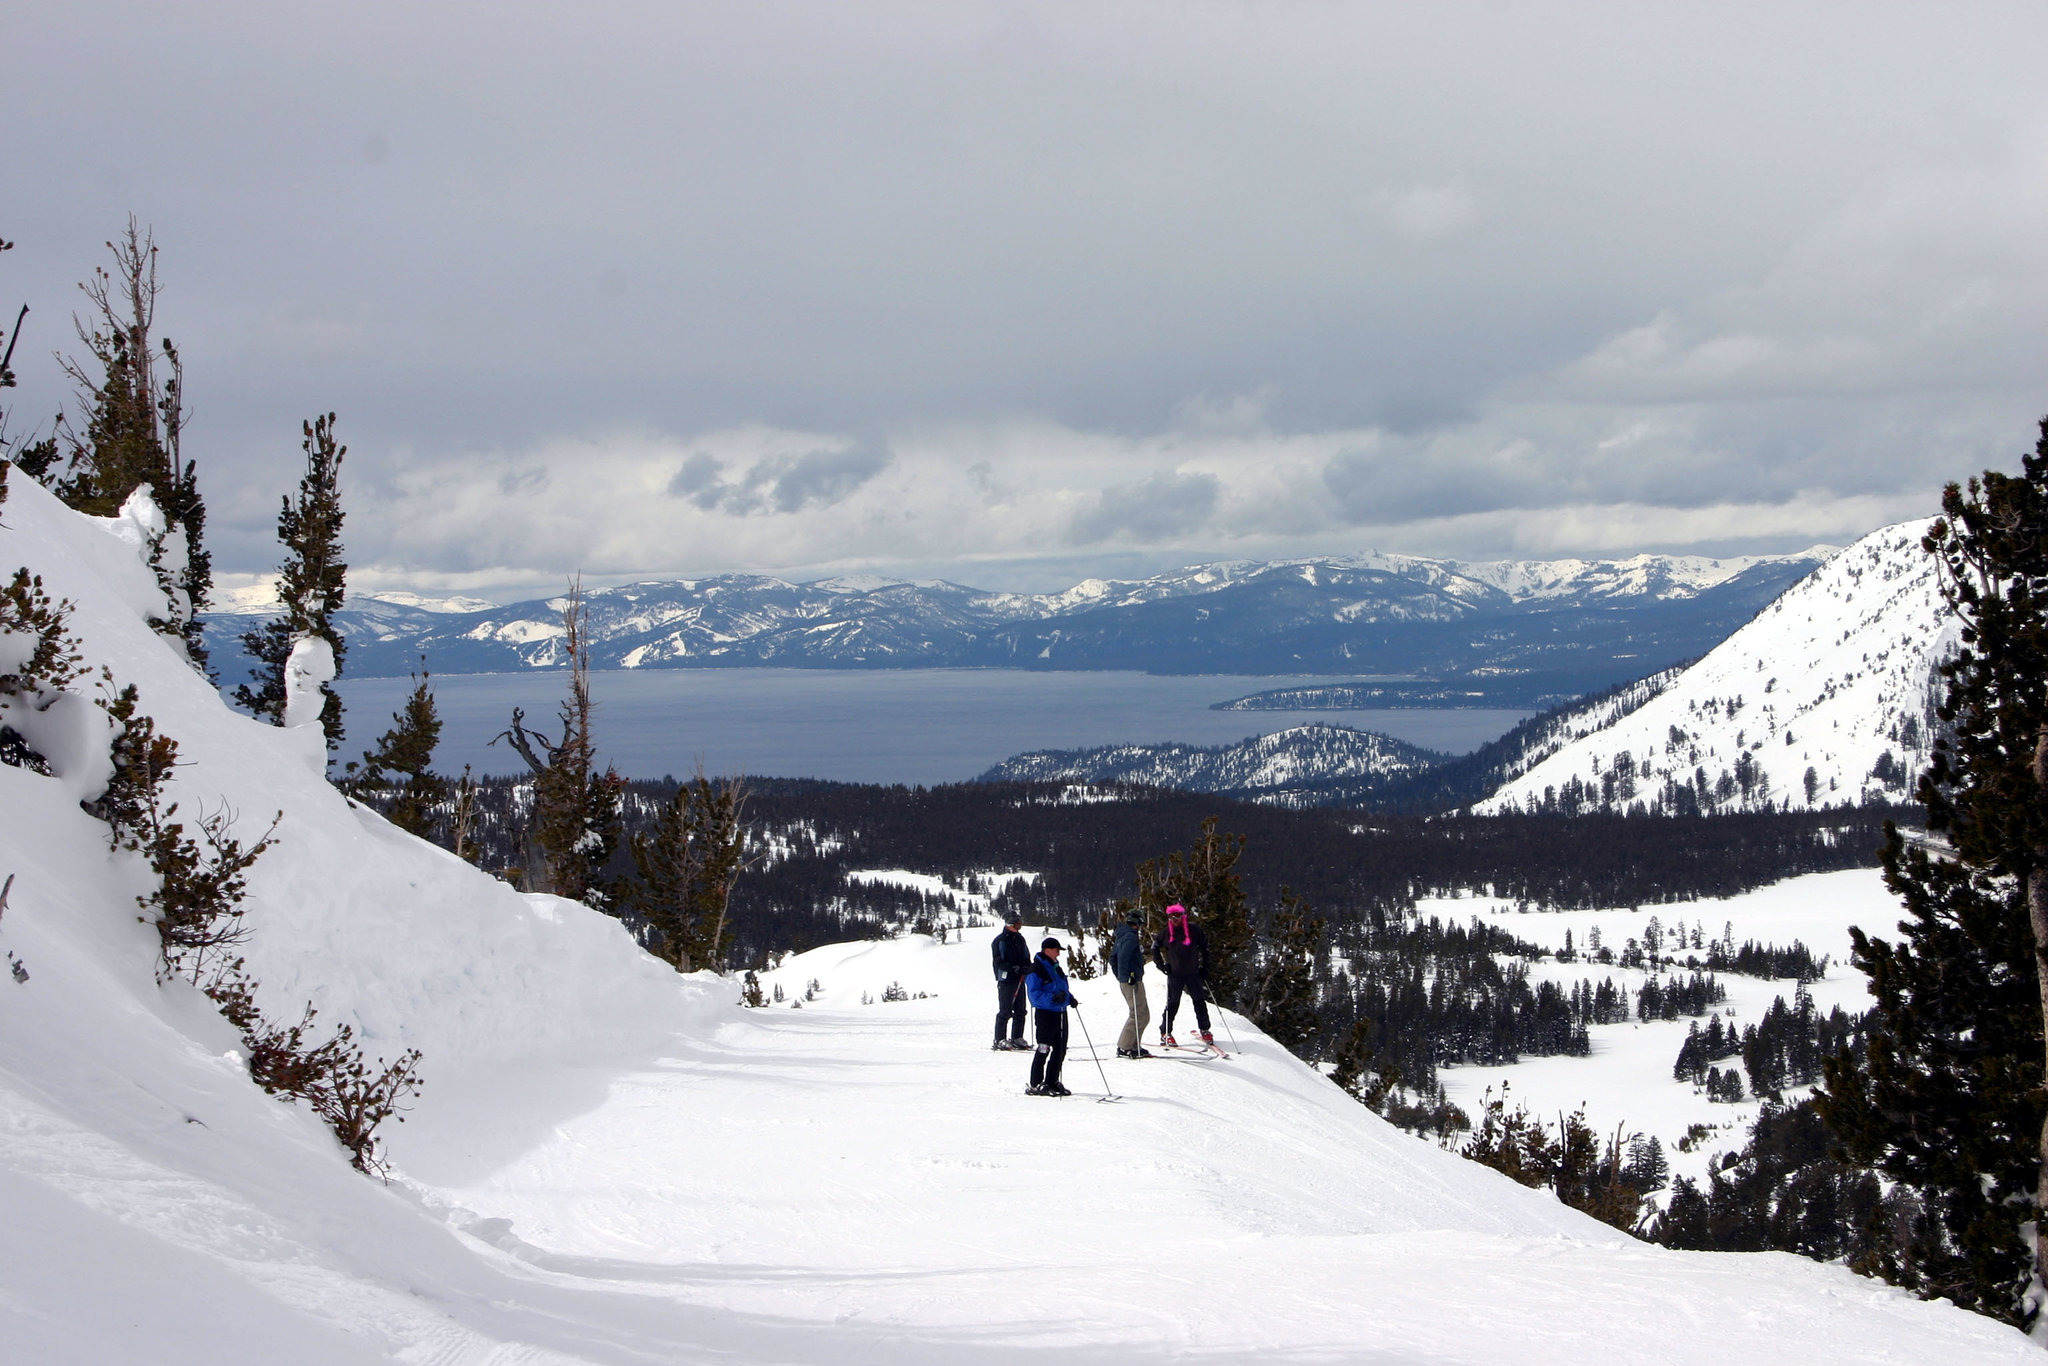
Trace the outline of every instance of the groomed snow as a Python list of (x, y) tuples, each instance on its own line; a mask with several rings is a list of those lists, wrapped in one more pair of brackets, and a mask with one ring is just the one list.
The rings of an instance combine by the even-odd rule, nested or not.
[[(36, 1363), (746, 1363), (1523, 1362), (2022, 1362), (2035, 1350), (2005, 1327), (1791, 1256), (1678, 1255), (1645, 1246), (1390, 1128), (1234, 1018), (1243, 1056), (1229, 1062), (1127, 1061), (1110, 1074), (1121, 1103), (1087, 1100), (1094, 1062), (1077, 1050), (1064, 1102), (1021, 1095), (1026, 1056), (987, 1051), (993, 1012), (985, 943), (908, 939), (815, 949), (770, 976), (792, 996), (818, 978), (820, 1000), (748, 1012), (731, 980), (675, 977), (602, 916), (548, 897), (522, 897), (345, 803), (320, 778), (317, 727), (280, 732), (232, 715), (139, 619), (152, 587), (127, 547), (19, 477), (0, 517), (0, 562), (32, 564), (73, 600), (89, 659), (110, 665), (185, 749), (175, 795), (191, 809), (228, 804), (251, 835), (281, 809), (280, 842), (251, 876), (249, 960), (276, 1012), (313, 998), (327, 1020), (356, 1023), (374, 1053), (421, 1046), (428, 1089), (393, 1143), (394, 1184), (360, 1177), (309, 1114), (261, 1095), (247, 1080), (232, 1033), (188, 987), (153, 982), (151, 932), (135, 918), (144, 872), (75, 807), (59, 780), (0, 767), (0, 874), (17, 874), (0, 939), (31, 979), (0, 981), (1, 1356)], [(1095, 1044), (1106, 1050), (1117, 1018), (1102, 979), (1080, 987)], [(881, 1004), (890, 983), (925, 998)]]

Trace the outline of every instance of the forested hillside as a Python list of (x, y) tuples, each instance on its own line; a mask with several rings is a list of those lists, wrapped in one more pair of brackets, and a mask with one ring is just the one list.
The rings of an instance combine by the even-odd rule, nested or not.
[[(1800, 873), (1875, 865), (1885, 812), (1874, 810), (1785, 815), (1762, 813), (1670, 823), (1623, 816), (1451, 818), (1372, 816), (1336, 809), (1295, 810), (1153, 788), (1007, 783), (911, 788), (760, 779), (748, 784), (746, 815), (760, 861), (741, 878), (734, 894), (735, 963), (763, 961), (768, 954), (945, 918), (956, 906), (898, 885), (849, 883), (849, 870), (902, 869), (954, 879), (996, 871), (1030, 871), (1036, 880), (1011, 887), (1004, 896), (1036, 921), (1089, 926), (1114, 899), (1130, 894), (1136, 864), (1185, 845), (1205, 817), (1247, 838), (1241, 873), (1253, 902), (1270, 906), (1287, 885), (1338, 926), (1374, 915), (1405, 915), (1416, 898), (1478, 888), (1541, 909), (1649, 905), (1727, 895)], [(523, 808), (522, 782), (487, 778), (480, 787), (477, 835), (487, 868), (514, 865), (511, 813)], [(676, 790), (672, 782), (635, 783), (626, 790), (627, 835), (645, 830)], [(629, 867), (622, 854), (611, 865), (616, 876)]]

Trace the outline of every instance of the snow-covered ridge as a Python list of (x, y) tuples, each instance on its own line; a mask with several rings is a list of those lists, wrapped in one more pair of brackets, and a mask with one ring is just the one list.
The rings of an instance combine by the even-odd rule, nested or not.
[(1880, 529), (1839, 553), (1688, 670), (1658, 696), (1590, 731), (1502, 787), (1477, 809), (1645, 809), (1666, 811), (1828, 807), (1905, 798), (1932, 745), (1935, 666), (1956, 647), (1958, 627), (1941, 602), (1935, 562), (1919, 546), (1929, 523), (1918, 521)]
[(1838, 547), (1817, 545), (1791, 556), (1721, 557), (1640, 555), (1620, 560), (1585, 560), (1581, 559), (1500, 561), (1458, 564), (1459, 571), (1474, 580), (1494, 586), (1518, 601), (1579, 596), (1614, 598), (1642, 595), (1669, 597), (1688, 596), (1728, 580), (1756, 566), (1791, 561), (1823, 564), (1840, 552)]

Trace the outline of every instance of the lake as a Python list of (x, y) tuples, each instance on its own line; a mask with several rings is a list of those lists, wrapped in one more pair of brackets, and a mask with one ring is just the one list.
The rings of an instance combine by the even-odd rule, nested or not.
[[(1498, 736), (1530, 713), (1501, 709), (1260, 712), (1212, 712), (1209, 705), (1258, 690), (1339, 681), (1321, 677), (1209, 675), (1159, 676), (1130, 672), (1045, 672), (1021, 670), (918, 670), (864, 671), (751, 668), (608, 671), (591, 675), (599, 756), (630, 777), (686, 776), (701, 761), (707, 772), (926, 785), (970, 779), (1001, 760), (1025, 751), (1173, 741), (1214, 746), (1320, 719), (1384, 733), (1432, 749), (1462, 754)], [(436, 676), (432, 682), (444, 730), (435, 765), (443, 771), (514, 772), (521, 766), (505, 745), (489, 746), (517, 705), (552, 732), (567, 676), (553, 672)], [(357, 758), (385, 729), (411, 687), (409, 679), (365, 678), (338, 684), (348, 711), (344, 758)]]

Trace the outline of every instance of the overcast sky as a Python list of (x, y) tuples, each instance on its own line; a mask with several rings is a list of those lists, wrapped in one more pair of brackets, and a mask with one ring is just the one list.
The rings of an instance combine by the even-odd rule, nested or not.
[(0, 23), (2, 302), (31, 305), (13, 427), (45, 425), (66, 394), (51, 351), (70, 348), (75, 289), (132, 210), (161, 246), (160, 328), (182, 347), (219, 567), (243, 575), (273, 566), (276, 498), (296, 480), (301, 419), (332, 408), (344, 441), (353, 586), (520, 596), (579, 569), (594, 581), (728, 571), (905, 573), (1027, 589), (1214, 558), (1397, 550), (1472, 558), (1794, 550), (1930, 511), (1943, 480), (2019, 462), (2048, 398), (2048, 5), (1617, 4), (1045, 3), (109, 4), (15, 0)]

